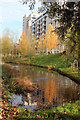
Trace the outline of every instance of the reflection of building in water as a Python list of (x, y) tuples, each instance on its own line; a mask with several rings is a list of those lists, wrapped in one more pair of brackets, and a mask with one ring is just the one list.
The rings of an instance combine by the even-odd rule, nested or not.
[(27, 93), (27, 95), (26, 96), (22, 96), (23, 103), (24, 105), (35, 106), (37, 105), (37, 103), (34, 99), (33, 101), (33, 96), (31, 96), (31, 93)]

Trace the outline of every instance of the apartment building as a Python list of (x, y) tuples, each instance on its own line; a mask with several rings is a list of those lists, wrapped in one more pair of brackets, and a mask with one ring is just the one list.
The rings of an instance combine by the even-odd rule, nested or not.
[[(28, 33), (29, 27), (31, 29), (32, 33), (32, 35), (34, 35), (36, 39), (36, 49), (37, 47), (39, 38), (43, 36), (48, 28), (49, 24), (52, 24), (53, 28), (54, 31), (56, 27), (57, 28), (59, 25), (58, 21), (59, 17), (55, 17), (52, 19), (49, 18), (46, 12), (39, 13), (35, 12), (37, 13), (34, 12), (28, 16), (25, 15), (23, 19), (23, 29), (26, 34)], [(53, 53), (62, 52), (64, 49), (65, 48), (61, 45), (60, 45), (57, 47), (52, 49), (52, 51), (47, 51), (48, 54), (48, 52)]]
[(45, 11), (44, 13), (42, 13), (34, 22), (33, 20), (31, 28), (32, 30), (32, 34), (34, 34), (36, 38), (37, 42), (38, 42), (39, 37), (43, 36), (44, 35), (46, 30), (47, 30), (49, 23), (49, 18), (47, 14), (46, 13)]
[(38, 18), (41, 14), (36, 12), (33, 12), (29, 15), (25, 15), (23, 18), (23, 30), (27, 35), (29, 28), (31, 28), (32, 24), (32, 22)]

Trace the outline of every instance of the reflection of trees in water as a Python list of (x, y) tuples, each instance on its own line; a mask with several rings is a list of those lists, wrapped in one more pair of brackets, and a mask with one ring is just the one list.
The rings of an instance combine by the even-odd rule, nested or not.
[[(51, 73), (50, 72), (38, 71), (33, 68), (31, 71), (30, 66), (28, 67), (26, 71), (25, 70), (26, 66), (25, 69), (22, 65), (21, 70), (22, 72), (22, 76), (27, 76), (30, 80), (34, 80), (36, 85), (37, 85), (38, 88), (39, 86), (39, 90), (36, 91), (36, 95), (32, 95), (36, 97), (31, 97), (31, 103), (33, 103), (32, 101), (36, 102), (34, 101), (37, 100), (37, 104), (40, 105), (41, 102), (42, 106), (44, 104), (51, 104), (52, 107), (53, 105), (56, 106), (63, 103), (64, 102), (68, 102), (73, 101), (73, 102), (78, 99), (79, 99), (80, 87), (75, 83), (71, 80), (65, 77)], [(38, 80), (37, 82), (35, 81)], [(27, 99), (28, 101), (28, 98)]]
[(64, 79), (66, 80), (57, 80), (58, 77), (54, 76), (51, 76), (53, 77), (49, 79), (45, 79), (45, 78), (37, 82), (37, 86), (38, 85), (40, 90), (38, 92), (38, 102), (40, 103), (42, 100), (42, 104), (51, 104), (52, 106), (56, 106), (65, 102), (72, 102), (70, 101), (74, 102), (79, 99), (80, 95), (80, 86), (66, 78)]
[(42, 103), (47, 104), (48, 104), (56, 102), (57, 98), (58, 91), (57, 84), (54, 79), (56, 79), (55, 76), (51, 79), (52, 78), (48, 79), (44, 80), (44, 79), (40, 81), (38, 81), (38, 84), (40, 89), (37, 93), (38, 95), (38, 99), (40, 103), (42, 100)]
[(55, 81), (52, 79), (48, 79), (45, 84), (46, 85), (43, 84), (44, 95), (45, 99), (46, 97), (47, 103), (51, 103), (54, 97), (54, 100), (56, 100), (57, 94), (57, 87)]
[(26, 71), (26, 67), (24, 66), (19, 66), (19, 68), (21, 71), (20, 77), (22, 78), (27, 77), (28, 77), (28, 71)]
[[(4, 70), (2, 71), (9, 75), (8, 76), (12, 77), (16, 76), (14, 77), (23, 77), (21, 78), (27, 77), (28, 80), (35, 81), (35, 82), (35, 83), (39, 89), (40, 90), (35, 91), (36, 93), (36, 95), (33, 95), (31, 98), (31, 102), (36, 100), (37, 98), (38, 105), (42, 100), (42, 104), (46, 104), (51, 103), (52, 105), (55, 104), (60, 104), (65, 101), (66, 102), (73, 101), (73, 102), (78, 99), (79, 99), (80, 95), (80, 86), (75, 83), (71, 80), (65, 77), (58, 75), (48, 72), (40, 71), (36, 71), (33, 67), (31, 71), (30, 66), (28, 68), (25, 66), (19, 66), (19, 68), (18, 69), (11, 67), (13, 66), (7, 65), (3, 65), (2, 69)], [(26, 96), (28, 101), (28, 99), (29, 97)], [(37, 82), (36, 82), (37, 80), (39, 81)], [(19, 81), (20, 83), (20, 80)]]
[(61, 96), (63, 96), (60, 98), (63, 98), (65, 102), (74, 102), (79, 99), (80, 95), (80, 86), (75, 84), (73, 85), (74, 84), (71, 85), (66, 88), (62, 87), (61, 90), (62, 91), (63, 89), (63, 92), (61, 92)]

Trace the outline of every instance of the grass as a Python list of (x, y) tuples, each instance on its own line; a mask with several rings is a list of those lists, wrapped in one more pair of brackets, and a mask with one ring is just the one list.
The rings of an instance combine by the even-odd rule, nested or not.
[[(47, 66), (58, 67), (60, 64), (61, 58), (60, 60), (60, 56), (59, 58), (60, 54), (53, 55), (51, 54), (49, 55), (38, 55), (34, 57), (36, 58), (31, 59), (31, 63), (34, 64), (36, 63), (38, 65)], [(55, 61), (56, 61), (56, 62), (55, 63)], [(57, 64), (56, 65), (56, 63), (57, 63)]]
[[(73, 58), (69, 56), (65, 55), (62, 53), (56, 53), (56, 54), (42, 55), (35, 55), (31, 57), (30, 64), (42, 66), (51, 67), (59, 70), (66, 73), (72, 75), (70, 76), (77, 77), (80, 81), (80, 74), (79, 76), (78, 71), (76, 67), (75, 66), (75, 71), (72, 71), (71, 68), (71, 63), (73, 62)], [(28, 63), (29, 58), (28, 57), (27, 55), (25, 58), (20, 58), (10, 59), (10, 58), (6, 60), (4, 60), (5, 62), (20, 63)]]
[(61, 71), (69, 74), (75, 77), (78, 77), (80, 80), (80, 75), (78, 75), (78, 71), (76, 67), (75, 66), (75, 71), (72, 71), (71, 68), (71, 64), (73, 60), (72, 58), (62, 54), (63, 53), (55, 53), (57, 54), (52, 55), (54, 54), (44, 55), (37, 55), (32, 59), (31, 60), (31, 64), (45, 66), (55, 68), (61, 70)]
[(31, 63), (34, 64), (46, 66), (50, 66), (56, 68), (66, 68), (71, 66), (72, 58), (71, 57), (69, 58), (65, 55), (64, 55), (61, 53), (55, 53), (57, 54), (52, 55), (54, 54), (44, 55), (36, 55), (32, 60), (31, 58)]
[[(57, 54), (52, 55), (54, 54), (44, 55), (35, 55), (31, 57), (30, 63), (33, 64), (45, 66), (51, 66), (55, 68), (66, 68), (71, 66), (72, 58), (71, 57), (69, 58), (65, 55), (64, 55), (61, 53), (55, 53)], [(17, 62), (22, 63), (26, 63), (24, 62), (28, 63), (28, 56), (24, 58), (20, 58), (10, 59), (12, 58), (6, 59), (8, 60), (2, 59), (6, 62), (13, 62), (13, 63)]]
[[(61, 53), (55, 53), (57, 54), (52, 55), (54, 54), (44, 55), (34, 55), (34, 57), (31, 57), (30, 63), (33, 64), (45, 66), (50, 66), (56, 68), (63, 68), (70, 67), (72, 59), (73, 58), (69, 58), (64, 55)], [(28, 56), (24, 58), (20, 58), (10, 59), (12, 58), (6, 59), (8, 60), (2, 59), (6, 62), (11, 62), (16, 63), (17, 62), (22, 63), (26, 63), (24, 62), (28, 63)]]

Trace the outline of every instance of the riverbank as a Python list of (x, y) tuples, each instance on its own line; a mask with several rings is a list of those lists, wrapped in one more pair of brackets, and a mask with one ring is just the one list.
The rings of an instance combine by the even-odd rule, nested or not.
[[(33, 112), (28, 109), (22, 108), (21, 106), (21, 108), (14, 106), (12, 106), (12, 105), (8, 100), (13, 93), (14, 95), (15, 88), (15, 84), (14, 82), (10, 82), (10, 76), (11, 68), (10, 70), (8, 69), (7, 68), (8, 74), (5, 74), (5, 79), (2, 80), (3, 85), (1, 86), (3, 86), (2, 91), (2, 115), (3, 119), (7, 119), (7, 120), (11, 119), (15, 120), (16, 119), (31, 119), (29, 118), (40, 119), (38, 118), (43, 119), (43, 118), (46, 119), (63, 120), (65, 119), (66, 120), (78, 120), (80, 117), (80, 113), (79, 115), (80, 109), (80, 100), (79, 100), (74, 103), (66, 103), (65, 106), (58, 106), (57, 108), (49, 109), (49, 107), (48, 106), (44, 106), (44, 109), (40, 109), (38, 108)], [(20, 92), (19, 95), (21, 92), (21, 90), (17, 91)], [(11, 76), (15, 75), (15, 74), (11, 74), (13, 75)], [(20, 73), (20, 72), (21, 71), (17, 72)], [(18, 75), (20, 74), (16, 74), (17, 75)], [(16, 71), (15, 73), (17, 73)], [(19, 88), (18, 86), (17, 88)]]
[[(8, 120), (12, 120), (10, 119), (15, 120), (30, 119), (44, 119), (42, 118), (47, 119), (62, 120), (79, 120), (80, 116), (79, 111), (80, 113), (80, 100), (79, 100), (74, 103), (66, 103), (65, 106), (59, 106), (56, 108), (50, 109), (46, 106), (44, 106), (44, 109), (38, 109), (38, 108), (33, 112), (28, 109), (20, 107), (12, 106), (12, 104), (7, 100), (10, 99), (12, 94), (14, 93), (12, 92), (11, 94), (8, 88), (8, 83), (7, 85), (3, 79), (2, 81), (2, 103), (1, 107), (2, 107), (0, 110), (2, 113), (2, 117), (0, 117), (4, 120), (4, 119)], [(13, 85), (14, 87), (14, 84)]]
[(71, 64), (73, 60), (71, 57), (67, 56), (66, 55), (61, 53), (57, 53), (57, 54), (52, 55), (54, 54), (44, 55), (40, 55), (30, 56), (32, 57), (27, 56), (23, 58), (19, 58), (11, 59), (11, 58), (3, 61), (10, 63), (23, 64), (34, 66), (39, 67), (41, 67), (47, 69), (47, 70), (56, 71), (62, 75), (65, 76), (69, 77), (71, 79), (77, 83), (80, 84), (80, 75), (78, 75), (77, 64), (75, 64), (75, 70), (72, 70), (71, 65)]
[(29, 78), (29, 81), (27, 77), (25, 78), (24, 76), (23, 78), (19, 76), (21, 76), (21, 71), (20, 70), (15, 68), (8, 64), (5, 64), (5, 62), (2, 66), (2, 79), (4, 79), (4, 81), (7, 85), (8, 83), (8, 87), (10, 90), (10, 92), (14, 90), (16, 93), (20, 93), (20, 94), (29, 91), (27, 92), (31, 92), (35, 90), (35, 87)]

